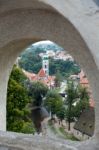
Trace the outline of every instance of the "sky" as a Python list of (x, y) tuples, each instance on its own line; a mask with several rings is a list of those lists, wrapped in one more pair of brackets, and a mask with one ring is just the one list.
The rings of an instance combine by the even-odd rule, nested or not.
[(46, 41), (44, 41), (37, 42), (31, 45), (35, 45), (34, 46), (36, 45), (41, 44), (52, 44), (54, 43), (48, 40), (44, 40)]

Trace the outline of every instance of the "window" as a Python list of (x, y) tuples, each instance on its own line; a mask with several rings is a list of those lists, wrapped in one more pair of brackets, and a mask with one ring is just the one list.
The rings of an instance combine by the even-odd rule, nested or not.
[(47, 65), (45, 65), (45, 68), (47, 68)]

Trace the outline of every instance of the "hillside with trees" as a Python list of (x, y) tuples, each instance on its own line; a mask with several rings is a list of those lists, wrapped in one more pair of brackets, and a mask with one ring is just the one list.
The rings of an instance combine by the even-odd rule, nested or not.
[[(54, 44), (41, 44), (35, 45), (35, 44), (33, 45), (28, 48), (20, 55), (21, 57), (20, 61), (19, 62), (19, 66), (29, 72), (32, 72), (37, 74), (40, 69), (41, 69), (42, 65), (42, 59), (39, 55), (39, 53), (44, 52), (48, 50), (53, 49), (54, 51), (61, 50), (63, 49)], [(78, 74), (80, 72), (80, 68), (76, 63), (75, 61), (71, 61), (67, 60), (66, 61), (62, 60), (56, 60), (52, 58), (49, 58), (49, 74), (52, 75), (56, 75), (57, 72), (60, 72), (62, 77), (65, 78), (73, 74)]]

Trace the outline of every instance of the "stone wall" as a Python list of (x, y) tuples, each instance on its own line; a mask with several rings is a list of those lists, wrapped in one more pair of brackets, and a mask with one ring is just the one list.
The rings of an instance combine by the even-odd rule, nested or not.
[[(99, 43), (99, 31), (98, 27), (99, 21), (98, 23), (99, 18), (98, 7), (92, 0), (87, 0), (82, 2), (82, 0), (74, 0), (76, 1), (68, 0), (69, 1), (64, 0), (60, 1), (61, 0), (39, 0), (41, 1), (35, 0), (12, 0), (8, 1), (2, 0), (0, 2), (0, 130), (6, 130), (6, 103), (7, 85), (10, 73), (13, 65), (17, 57), (23, 50), (33, 42), (38, 41), (45, 39), (55, 42), (61, 46), (71, 54), (81, 66), (87, 74), (93, 93), (96, 105), (95, 110), (96, 117), (95, 128), (95, 136), (99, 138), (99, 127), (98, 129), (99, 123), (99, 96), (98, 92), (99, 88), (99, 49), (98, 51)], [(44, 4), (46, 2), (49, 4)], [(41, 2), (44, 1), (44, 3)]]

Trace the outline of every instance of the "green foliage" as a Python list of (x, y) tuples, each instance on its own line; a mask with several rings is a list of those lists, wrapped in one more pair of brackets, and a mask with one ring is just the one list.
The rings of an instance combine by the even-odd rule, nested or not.
[(60, 87), (60, 84), (62, 80), (62, 77), (59, 71), (57, 71), (55, 78), (55, 87)]
[[(7, 130), (17, 132), (28, 132), (28, 127), (30, 126), (27, 126), (26, 131), (24, 130), (26, 126), (26, 125), (31, 124), (32, 126), (32, 123), (30, 119), (29, 118), (30, 112), (28, 108), (27, 107), (27, 106), (30, 101), (30, 99), (29, 99), (27, 90), (24, 87), (24, 81), (26, 78), (22, 72), (21, 69), (20, 69), (15, 66), (14, 67), (11, 74), (8, 84), (7, 101)], [(34, 128), (33, 129), (34, 131)]]
[[(42, 60), (40, 56), (39, 55), (40, 52), (44, 52), (44, 48), (43, 46), (41, 47), (37, 47), (33, 48), (35, 47), (32, 48), (31, 46), (29, 50), (27, 50), (21, 54), (21, 58), (19, 62), (20, 67), (26, 70), (27, 71), (31, 72), (38, 73), (39, 69), (40, 70), (42, 66)], [(80, 71), (80, 67), (76, 64), (77, 63), (72, 61), (66, 60), (68, 61), (60, 60), (55, 60), (52, 58), (50, 58), (49, 61), (49, 74), (52, 75), (57, 75), (55, 74), (59, 71), (61, 72), (61, 76), (64, 78), (66, 78), (70, 76), (72, 74), (78, 74)]]
[(74, 112), (73, 112), (76, 118), (80, 118), (79, 117), (83, 110), (88, 108), (89, 106), (89, 95), (87, 89), (85, 87), (79, 86), (78, 88), (79, 100), (76, 105), (76, 107), (74, 107)]
[(55, 114), (56, 114), (62, 109), (63, 105), (62, 97), (55, 91), (54, 90), (50, 90), (50, 92), (49, 90), (46, 96), (46, 100), (45, 98), (44, 104), (49, 112), (51, 112), (52, 116)]
[(62, 127), (55, 126), (52, 122), (52, 120), (50, 120), (49, 119), (48, 124), (50, 128), (54, 133), (55, 134), (56, 134), (60, 137), (66, 139), (74, 141), (79, 141), (73, 134), (69, 133), (67, 133), (65, 129), (63, 128), (65, 127), (60, 126)]
[(74, 141), (79, 141), (73, 134), (67, 133), (63, 127), (60, 127), (59, 129), (62, 134), (63, 134), (65, 139), (68, 139)]
[[(25, 107), (28, 102), (29, 102), (27, 93), (26, 92), (26, 91), (22, 85), (18, 84), (15, 80), (11, 79), (10, 78), (8, 89), (8, 97), (11, 101), (10, 102), (13, 102), (13, 105), (10, 106), (13, 106), (13, 109), (18, 108), (21, 110), (21, 109)], [(9, 101), (7, 102), (9, 103)]]
[(25, 53), (27, 54), (25, 55), (20, 56), (22, 57), (19, 62), (20, 67), (30, 72), (38, 73), (38, 72), (41, 68), (42, 66), (42, 62), (41, 64), (42, 60), (41, 58), (38, 54), (37, 56), (34, 52), (27, 52), (29, 53)]
[(10, 77), (10, 79), (12, 79), (19, 83), (23, 85), (25, 80), (27, 79), (25, 75), (23, 73), (21, 69), (22, 68), (19, 68), (15, 65), (14, 64)]
[(42, 83), (40, 82), (34, 82), (32, 83), (31, 84), (29, 88), (29, 94), (32, 98), (33, 100), (33, 106), (41, 106), (43, 101), (43, 99), (47, 93), (48, 89), (49, 88)]
[(61, 121), (65, 119), (66, 114), (66, 110), (65, 107), (61, 107), (60, 110), (58, 110), (56, 114), (57, 116)]
[(74, 105), (73, 105), (76, 100), (77, 96), (78, 96), (77, 89), (76, 87), (75, 89), (74, 83), (70, 81), (68, 81), (67, 84), (67, 90), (66, 91), (67, 95), (66, 102), (67, 106), (66, 113), (66, 119), (68, 122), (68, 130), (70, 130), (70, 126), (72, 119), (73, 121), (74, 116), (73, 111)]
[[(36, 44), (34, 43), (27, 48), (26, 51), (22, 52), (25, 54), (27, 53), (27, 51), (31, 52), (31, 51), (37, 54), (41, 52), (46, 52), (48, 50), (55, 50), (53, 51), (63, 50), (63, 48), (59, 46), (55, 43), (51, 42), (50, 43), (46, 43), (46, 41), (44, 44), (44, 40), (42, 44), (42, 41), (40, 42), (39, 43), (37, 42)], [(22, 55), (22, 54), (21, 53), (21, 55)]]
[(62, 60), (55, 60), (52, 58), (50, 58), (49, 63), (49, 67), (50, 73), (49, 71), (50, 75), (54, 75), (53, 74), (55, 75), (57, 71), (60, 71), (61, 72), (61, 76), (64, 77), (68, 77), (73, 74), (78, 74), (80, 72), (80, 68), (79, 67), (75, 62), (67, 60), (66, 61)]
[(79, 85), (78, 88), (79, 97), (83, 100), (85, 99), (89, 100), (89, 94), (86, 87), (81, 87), (83, 86)]
[[(87, 89), (80, 86), (75, 86), (73, 82), (69, 81), (71, 82), (68, 82), (68, 86), (66, 91), (67, 95), (66, 102), (66, 108), (67, 106), (66, 111), (66, 119), (68, 122), (68, 130), (70, 130), (70, 123), (75, 119), (73, 118), (78, 118), (83, 110), (89, 107), (89, 95)], [(74, 104), (75, 102), (75, 106)]]
[(35, 133), (35, 128), (32, 121), (28, 122), (25, 122), (22, 128), (22, 131), (20, 132), (25, 133), (27, 134), (28, 132), (28, 134)]

